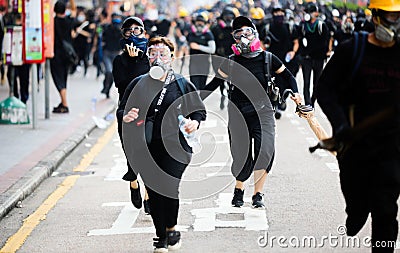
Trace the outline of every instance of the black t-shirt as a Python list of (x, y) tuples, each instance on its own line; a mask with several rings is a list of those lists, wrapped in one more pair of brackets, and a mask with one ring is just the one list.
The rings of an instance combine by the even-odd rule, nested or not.
[(292, 51), (293, 47), (293, 40), (298, 38), (298, 35), (297, 30), (294, 26), (292, 29), (292, 33), (290, 32), (288, 24), (280, 24), (272, 23), (268, 32), (270, 39), (270, 46), (268, 50), (278, 57), (281, 61), (284, 61), (287, 52)]
[[(352, 80), (351, 76), (355, 64), (352, 58), (354, 45), (354, 40), (352, 39), (344, 42), (338, 46), (334, 54), (326, 66), (319, 80), (317, 88), (317, 99), (332, 125), (334, 132), (349, 125), (348, 112), (349, 105), (354, 105), (354, 115), (355, 125), (364, 119), (381, 111), (390, 106), (399, 105), (400, 101), (400, 61), (398, 60), (400, 56), (400, 46), (398, 43), (394, 46), (389, 48), (382, 48), (374, 45), (367, 42), (361, 63)], [(398, 133), (400, 129), (399, 125), (400, 115), (398, 115), (386, 124), (382, 124), (370, 135), (379, 136), (384, 136), (394, 132)]]
[(222, 27), (219, 23), (217, 24), (211, 28), (211, 30), (215, 39), (216, 47), (216, 54), (223, 57), (226, 57), (234, 53), (233, 52), (231, 48), (231, 47), (235, 42), (231, 33), (232, 32), (232, 28), (227, 26)]
[(64, 40), (69, 42), (72, 43), (71, 31), (72, 31), (74, 24), (74, 19), (73, 19), (67, 16), (66, 18), (56, 17), (58, 16), (54, 17), (54, 51), (55, 57), (60, 56), (58, 55), (64, 56), (65, 54), (62, 41)]
[(327, 56), (328, 48), (330, 37), (330, 32), (326, 24), (321, 20), (317, 20), (313, 23), (309, 22), (303, 22), (301, 25), (302, 32), (301, 35), (302, 35), (299, 42), (300, 46), (300, 54), (303, 56), (310, 57), (314, 59), (325, 59)]
[(122, 37), (120, 28), (120, 24), (116, 24), (112, 23), (108, 25), (104, 27), (104, 29), (102, 38), (104, 43), (103, 49), (109, 51), (119, 51), (121, 50), (120, 45), (120, 40)]
[[(194, 42), (200, 45), (207, 46), (209, 41), (214, 41), (214, 37), (213, 34), (209, 31), (206, 32), (201, 34), (200, 35), (193, 32), (190, 32), (188, 35), (187, 39), (188, 43)], [(190, 55), (200, 54), (204, 54), (204, 52), (200, 50), (198, 50), (190, 49)]]
[[(265, 53), (261, 52), (257, 57), (251, 58), (246, 58), (242, 56), (234, 56), (233, 60), (240, 65), (234, 64), (230, 64), (228, 59), (223, 62), (220, 67), (221, 71), (229, 76), (228, 79), (232, 81), (234, 87), (231, 93), (231, 100), (235, 103), (244, 103), (249, 102), (249, 97), (258, 98), (261, 96), (260, 92), (266, 91), (267, 85), (265, 74)], [(279, 58), (272, 54), (271, 63), (270, 73), (271, 75), (276, 71), (283, 65)], [(262, 84), (263, 90), (258, 89), (258, 84)], [(247, 95), (246, 97), (245, 92)]]

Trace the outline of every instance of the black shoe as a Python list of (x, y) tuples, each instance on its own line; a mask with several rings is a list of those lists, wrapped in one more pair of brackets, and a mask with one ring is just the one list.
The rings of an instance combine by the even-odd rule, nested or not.
[(150, 215), (150, 204), (148, 200), (143, 200), (144, 211), (146, 215)]
[(61, 104), (61, 107), (60, 105), (57, 107), (52, 109), (54, 110), (51, 112), (56, 113), (69, 113), (69, 108)]
[(135, 208), (140, 209), (142, 206), (142, 198), (140, 192), (140, 186), (138, 182), (138, 188), (136, 189), (132, 189), (134, 188), (130, 187), (131, 197), (131, 201)]
[(179, 231), (169, 231), (168, 233), (167, 231), (168, 246), (168, 250), (178, 250), (181, 246), (181, 235)]
[(59, 108), (63, 106), (63, 104), (61, 102), (57, 107), (53, 107), (53, 110), (57, 108)]
[(256, 193), (256, 194), (252, 196), (252, 207), (255, 208), (265, 209), (265, 207), (262, 197), (263, 199), (263, 194), (259, 192)]
[(358, 233), (363, 227), (367, 220), (368, 216), (368, 212), (366, 212), (365, 215), (359, 214), (357, 215), (359, 216), (352, 215), (348, 215), (347, 219), (346, 220), (346, 232), (348, 236), (354, 236), (358, 234)]
[(162, 239), (158, 238), (153, 238), (154, 253), (161, 253), (168, 252), (168, 247), (167, 238)]
[(274, 117), (275, 115), (275, 119), (280, 119), (282, 115), (282, 113), (277, 109), (276, 109), (275, 113)]
[(244, 190), (243, 190), (236, 188), (234, 190), (234, 195), (231, 203), (233, 207), (240, 207), (244, 205), (243, 197), (244, 195)]

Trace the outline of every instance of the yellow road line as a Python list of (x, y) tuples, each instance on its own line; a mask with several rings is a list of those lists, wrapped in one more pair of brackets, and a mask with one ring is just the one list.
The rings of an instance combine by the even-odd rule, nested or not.
[[(67, 177), (57, 188), (41, 205), (37, 210), (24, 220), (23, 224), (19, 230), (13, 235), (9, 238), (2, 249), (0, 249), (0, 253), (11, 253), (15, 252), (23, 245), (25, 241), (35, 228), (41, 221), (46, 219), (47, 214), (56, 204), (72, 187), (76, 182), (80, 175), (73, 175)], [(100, 152), (111, 139), (115, 131), (116, 127), (116, 123), (115, 121), (98, 140), (96, 144), (92, 148), (86, 155), (84, 155), (79, 165), (72, 170), (78, 172), (86, 170), (93, 160)]]

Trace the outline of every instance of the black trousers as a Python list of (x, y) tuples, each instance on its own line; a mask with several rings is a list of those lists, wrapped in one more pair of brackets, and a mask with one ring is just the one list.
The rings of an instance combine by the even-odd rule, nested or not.
[[(312, 105), (313, 107), (315, 100), (315, 93), (317, 85), (323, 69), (324, 59), (315, 59), (303, 57), (301, 62), (302, 64), (303, 77), (304, 87), (303, 93), (306, 106), (307, 105)], [(313, 92), (311, 97), (310, 95), (310, 89), (311, 71), (313, 71)]]
[(126, 181), (134, 181), (137, 179), (137, 175), (136, 174), (133, 170), (131, 165), (130, 164), (129, 160), (126, 155), (123, 140), (122, 127), (123, 123), (121, 119), (120, 121), (118, 118), (117, 122), (118, 128), (118, 132), (119, 136), (122, 146), (125, 156), (127, 160), (127, 164), (128, 170), (126, 174), (124, 175), (122, 179)]
[[(347, 218), (346, 223), (348, 235), (355, 235), (360, 230), (367, 220), (369, 213), (371, 213), (372, 223), (372, 245), (376, 245), (376, 242), (381, 243), (379, 246), (383, 245), (382, 242), (396, 241), (398, 232), (398, 223), (396, 219), (398, 210), (397, 201), (400, 191), (400, 138), (398, 137), (398, 144), (395, 143), (396, 138), (394, 138), (386, 145), (380, 145), (380, 147), (374, 144), (369, 145), (365, 142), (357, 144), (350, 149), (342, 156), (338, 158), (340, 170), (340, 179), (341, 187), (346, 203), (346, 208)], [(371, 252), (394, 252), (394, 247), (373, 247)]]
[[(236, 180), (243, 182), (249, 178), (254, 170), (264, 169), (268, 172), (271, 170), (274, 158), (275, 142), (275, 120), (273, 114), (272, 108), (259, 111), (260, 119), (257, 114), (244, 116), (238, 111), (232, 108), (232, 104), (228, 107), (229, 117), (229, 127), (228, 131), (229, 135), (231, 153), (233, 160), (231, 171)], [(253, 147), (254, 145), (254, 156), (253, 155)], [(251, 142), (255, 141), (253, 146)], [(248, 134), (245, 134), (246, 130)]]
[[(149, 146), (150, 152), (157, 165), (165, 172), (176, 179), (174, 182), (164, 186), (170, 188), (174, 192), (173, 196), (165, 196), (162, 192), (154, 190), (152, 185), (146, 177), (144, 179), (149, 197), (149, 202), (151, 210), (151, 214), (156, 231), (156, 236), (162, 239), (166, 238), (166, 229), (174, 227), (177, 223), (179, 207), (179, 184), (188, 162), (183, 163), (176, 160), (167, 152), (161, 141), (154, 141)], [(152, 183), (154, 183), (154, 178), (159, 177), (156, 173), (153, 173), (153, 178)], [(166, 182), (162, 180), (161, 184)]]
[[(14, 95), (16, 98), (20, 98), (21, 101), (26, 104), (27, 101), (29, 97), (29, 76), (30, 64), (24, 64), (20, 66), (16, 66), (10, 65), (8, 67), (7, 77), (11, 87), (11, 83), (12, 78), (11, 76), (11, 72), (14, 71), (14, 76), (13, 91)], [(19, 93), (18, 90), (18, 85), (19, 87)]]

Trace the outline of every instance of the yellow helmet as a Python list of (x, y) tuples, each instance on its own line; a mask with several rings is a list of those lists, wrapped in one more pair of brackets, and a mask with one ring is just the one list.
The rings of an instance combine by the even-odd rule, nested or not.
[(262, 8), (258, 7), (254, 8), (253, 6), (250, 10), (250, 14), (252, 19), (259, 20), (264, 18), (265, 16), (265, 14)]
[(370, 0), (370, 3), (368, 7), (370, 9), (378, 9), (391, 12), (395, 12), (400, 11), (400, 0)]
[(187, 8), (181, 7), (179, 7), (178, 14), (179, 17), (185, 17), (189, 16), (189, 12), (185, 9)]

